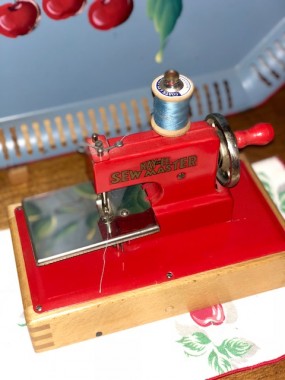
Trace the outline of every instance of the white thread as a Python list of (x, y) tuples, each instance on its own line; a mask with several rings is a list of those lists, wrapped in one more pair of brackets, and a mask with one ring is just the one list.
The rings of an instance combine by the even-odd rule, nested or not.
[(103, 253), (103, 263), (101, 275), (100, 279), (99, 288), (99, 292), (101, 295), (102, 291), (102, 287), (103, 279), (105, 271), (106, 261), (106, 254), (108, 246), (109, 245), (106, 245)]
[(124, 135), (119, 141), (121, 141), (122, 142), (125, 138), (126, 137), (130, 134), (128, 133)]
[[(107, 230), (106, 243), (103, 253), (102, 257), (103, 259), (103, 263), (101, 275), (100, 279), (99, 288), (99, 292), (101, 295), (102, 291), (102, 287), (103, 279), (105, 271), (106, 261), (106, 254), (108, 246), (108, 243), (109, 235), (111, 236), (110, 232)], [(109, 225), (107, 225), (107, 227), (108, 229)]]

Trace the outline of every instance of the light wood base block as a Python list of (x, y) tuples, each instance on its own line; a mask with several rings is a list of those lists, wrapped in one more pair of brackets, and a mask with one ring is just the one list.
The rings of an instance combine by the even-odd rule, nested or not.
[(215, 304), (222, 303), (277, 288), (285, 286), (285, 253), (281, 252), (276, 254), (224, 267), (185, 277), (161, 284), (146, 287), (78, 304), (68, 306), (37, 314), (33, 309), (16, 221), (14, 215), (15, 205), (9, 207), (9, 219), (24, 310), (27, 325), (35, 352), (53, 349), (102, 335), (133, 327)]

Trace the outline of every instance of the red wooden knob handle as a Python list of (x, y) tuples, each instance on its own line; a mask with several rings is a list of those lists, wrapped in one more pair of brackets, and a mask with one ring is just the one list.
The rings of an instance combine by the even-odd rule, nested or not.
[(273, 140), (274, 136), (274, 130), (271, 124), (267, 123), (260, 123), (255, 125), (247, 130), (239, 131), (235, 132), (235, 136), (237, 141), (238, 148), (240, 149), (245, 147), (249, 145), (265, 145), (269, 143)]

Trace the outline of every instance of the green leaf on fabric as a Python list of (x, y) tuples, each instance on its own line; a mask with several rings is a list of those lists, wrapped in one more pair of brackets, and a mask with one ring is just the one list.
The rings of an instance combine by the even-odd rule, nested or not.
[(259, 172), (258, 175), (259, 178), (262, 183), (262, 184), (267, 192), (271, 198), (272, 199), (274, 198), (273, 193), (269, 177), (263, 172)]
[(214, 350), (213, 349), (209, 355), (208, 360), (209, 364), (217, 373), (222, 374), (232, 369), (232, 367), (230, 361), (222, 355), (220, 355)]
[(177, 342), (183, 345), (183, 347), (187, 349), (188, 350), (184, 352), (188, 356), (199, 356), (205, 353), (206, 349), (206, 346), (211, 342), (210, 340), (205, 334), (197, 332), (198, 333), (194, 333), (190, 336), (187, 336), (182, 338), (178, 341)]
[(163, 54), (169, 35), (171, 34), (182, 11), (182, 0), (147, 0), (147, 14), (149, 18), (153, 21), (155, 30), (159, 34), (160, 38), (160, 49), (156, 55), (155, 59), (157, 63), (161, 63), (163, 60)]
[(241, 357), (247, 354), (249, 351), (253, 346), (252, 344), (248, 342), (238, 338), (234, 338), (230, 339), (224, 340), (219, 349), (220, 352), (225, 353), (226, 351), (228, 357), (232, 356), (233, 357)]
[(281, 211), (284, 212), (285, 212), (285, 190), (280, 191), (278, 192), (278, 196), (280, 204), (279, 206)]

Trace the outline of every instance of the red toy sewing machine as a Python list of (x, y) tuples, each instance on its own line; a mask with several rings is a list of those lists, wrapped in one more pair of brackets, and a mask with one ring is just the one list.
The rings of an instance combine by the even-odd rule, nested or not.
[[(17, 262), (21, 274), (20, 281), (27, 323), (35, 350), (40, 351), (60, 346), (203, 307), (282, 286), (284, 282), (281, 266), (285, 245), (284, 224), (252, 172), (248, 164), (239, 159), (238, 149), (250, 144), (264, 145), (273, 139), (272, 125), (259, 124), (248, 130), (232, 133), (224, 116), (215, 113), (208, 115), (204, 121), (190, 123), (186, 116), (185, 105), (193, 91), (193, 84), (186, 78), (171, 70), (154, 81), (153, 88), (155, 101), (152, 123), (154, 130), (110, 139), (100, 135), (94, 135), (87, 140), (88, 161), (94, 174), (94, 185), (99, 216), (98, 225), (102, 238), (91, 246), (43, 263), (36, 261), (28, 224), (22, 207), (15, 212), (19, 235), (14, 239)], [(169, 112), (174, 114), (174, 122), (167, 120)], [(121, 208), (122, 190), (124, 198), (130, 196)]]

